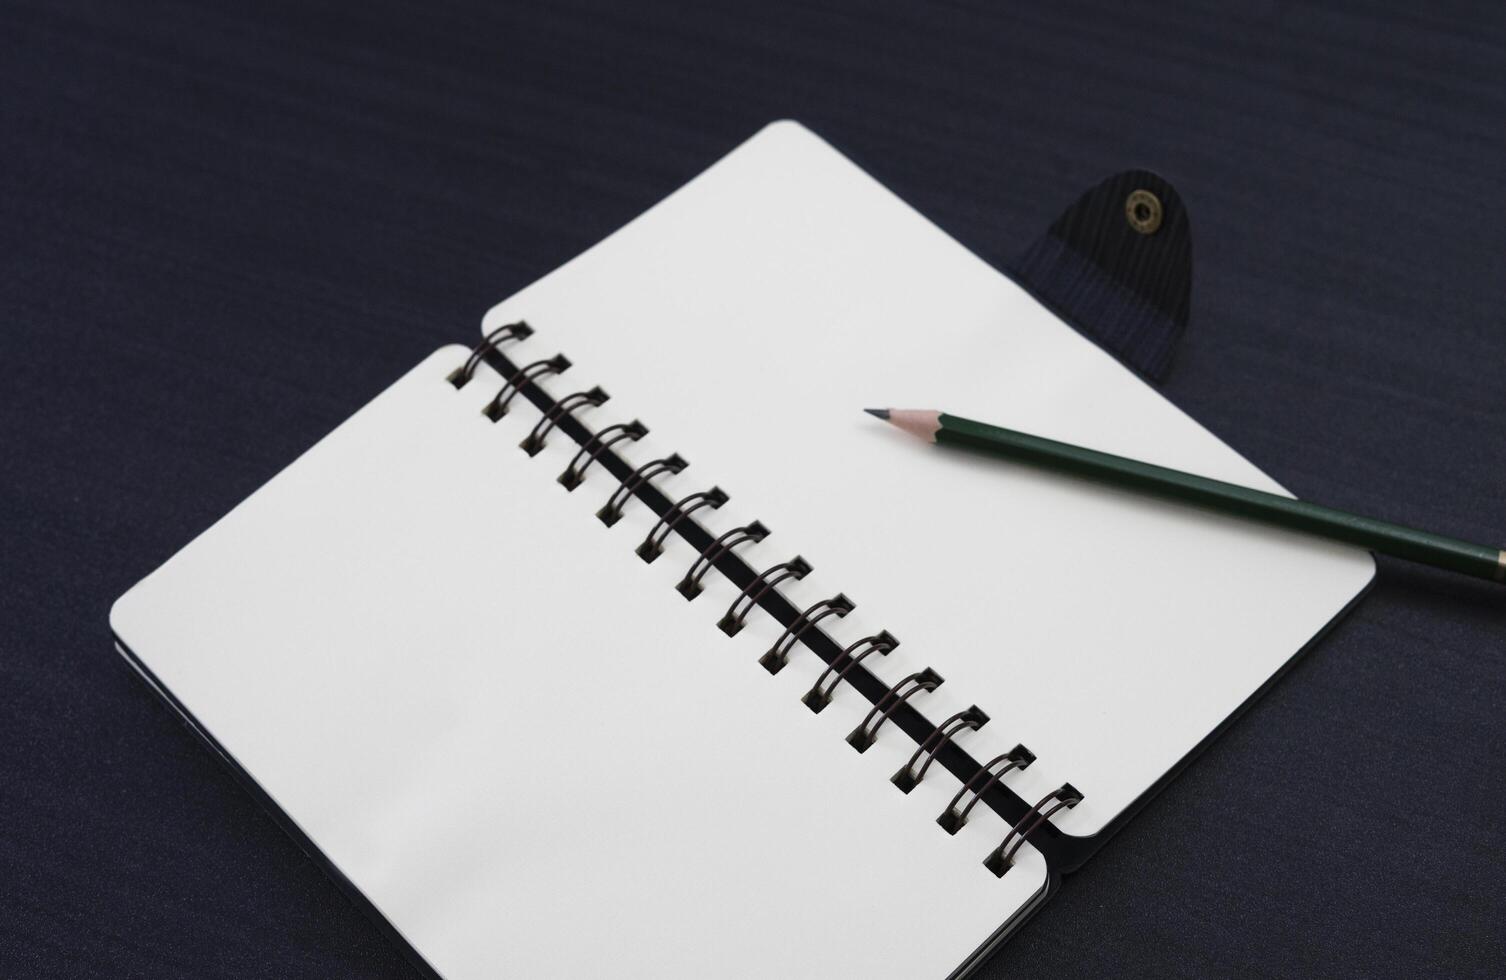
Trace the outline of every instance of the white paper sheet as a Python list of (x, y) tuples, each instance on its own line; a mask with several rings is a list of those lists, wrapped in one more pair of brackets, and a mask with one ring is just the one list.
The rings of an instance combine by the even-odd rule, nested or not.
[(906, 656), (878, 668), (890, 681), (925, 661), (948, 679), (938, 693), (915, 701), (934, 721), (975, 702), (994, 718), (968, 745), (980, 760), (1022, 741), (1039, 759), (1009, 784), (1031, 800), (1066, 781), (1087, 794), (1083, 804), (1054, 818), (1068, 833), (1100, 831), (1247, 699), (1367, 585), (1374, 568), (1367, 553), (1009, 465), (938, 451), (859, 412), (865, 406), (938, 409), (1271, 491), (1280, 486), (813, 135), (794, 123), (774, 124), (623, 230), (489, 312), (483, 330), (524, 317), (539, 331), (518, 357), (565, 351), (576, 365), (554, 392), (601, 383), (615, 394), (611, 419), (638, 416), (692, 463), (687, 478), (720, 485), (775, 532), (764, 547), (773, 561), (799, 551), (817, 571), (792, 592), (810, 601), (840, 588), (860, 607), (839, 632), (851, 638), (884, 626), (904, 640)]
[(1001, 879), (980, 864), (1007, 828), (983, 807), (954, 839), (934, 824), (956, 784), (939, 772), (906, 797), (888, 781), (915, 745), (892, 727), (862, 756), (844, 741), (868, 704), (846, 689), (818, 716), (798, 700), (818, 672), (809, 653), (772, 678), (756, 661), (779, 632), (760, 612), (735, 639), (714, 628), (735, 592), (714, 572), (694, 603), (671, 588), (693, 556), (678, 540), (651, 566), (632, 552), (653, 522), (640, 503), (608, 530), (593, 515), (615, 482), (599, 467), (573, 495), (554, 482), (576, 447), (557, 433), (536, 459), (516, 447), (539, 413), (523, 403), (497, 424), (479, 413), (501, 382), (487, 369), (459, 393), (444, 379), (466, 354), (459, 346), (438, 352), (119, 600), (110, 619), (117, 635), (433, 968), (450, 980), (514, 977), (945, 977), (1045, 887), (1045, 862), (1030, 847)]

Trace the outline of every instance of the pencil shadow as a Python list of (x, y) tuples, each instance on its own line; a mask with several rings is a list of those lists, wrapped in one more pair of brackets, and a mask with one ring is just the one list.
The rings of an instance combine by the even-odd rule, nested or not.
[(1391, 600), (1429, 608), (1454, 618), (1466, 618), (1478, 622), (1506, 625), (1506, 585), (1468, 577), (1384, 556), (1378, 556), (1377, 593), (1384, 594)]

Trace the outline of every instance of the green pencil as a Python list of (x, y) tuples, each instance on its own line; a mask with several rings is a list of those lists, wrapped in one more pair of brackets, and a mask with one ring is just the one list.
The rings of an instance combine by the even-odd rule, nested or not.
[(1506, 551), (1232, 484), (930, 410), (865, 409), (865, 411), (927, 441), (1059, 471), (1371, 549), (1378, 552), (1497, 582), (1506, 581)]

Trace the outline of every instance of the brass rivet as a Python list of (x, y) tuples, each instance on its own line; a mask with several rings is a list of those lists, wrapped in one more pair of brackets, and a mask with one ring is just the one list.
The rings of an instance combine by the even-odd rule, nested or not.
[(1143, 235), (1153, 235), (1160, 227), (1163, 215), (1163, 207), (1159, 198), (1152, 192), (1142, 189), (1138, 189), (1131, 192), (1126, 199), (1125, 204), (1126, 219), (1131, 228)]

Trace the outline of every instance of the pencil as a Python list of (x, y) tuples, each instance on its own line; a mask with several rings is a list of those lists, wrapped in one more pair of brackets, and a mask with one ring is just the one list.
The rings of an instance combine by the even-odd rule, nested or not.
[(1045, 468), (1371, 549), (1377, 552), (1497, 582), (1506, 581), (1506, 551), (1319, 505), (1040, 437), (931, 410), (864, 409), (869, 413), (925, 441)]

